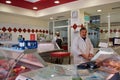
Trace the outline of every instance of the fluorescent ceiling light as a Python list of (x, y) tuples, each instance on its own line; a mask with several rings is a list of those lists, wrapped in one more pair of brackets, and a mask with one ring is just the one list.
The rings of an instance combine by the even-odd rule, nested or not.
[(109, 17), (110, 17), (110, 15), (106, 16)]
[(51, 20), (53, 20), (53, 17), (50, 17)]
[(39, 9), (37, 7), (33, 7), (34, 10)]
[(100, 9), (98, 10), (97, 11), (97, 12), (101, 12), (103, 10)]
[(6, 0), (7, 5), (8, 4), (11, 4), (11, 1), (10, 0)]
[(60, 2), (61, 1), (58, 0), (54, 1), (54, 3), (59, 4)]
[(24, 0), (32, 3), (34, 3), (39, 1), (41, 0)]

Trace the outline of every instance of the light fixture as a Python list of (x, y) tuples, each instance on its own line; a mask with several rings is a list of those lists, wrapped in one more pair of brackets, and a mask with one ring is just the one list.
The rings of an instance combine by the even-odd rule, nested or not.
[(109, 18), (110, 18), (110, 15), (106, 16)]
[(97, 12), (101, 12), (103, 10), (100, 9), (98, 10), (97, 11)]
[(39, 9), (37, 7), (33, 7), (34, 11), (35, 10)]
[(11, 1), (10, 0), (6, 0), (7, 5), (8, 4), (11, 4)]
[(59, 0), (55, 0), (54, 2), (55, 4), (59, 4), (61, 2)]
[(41, 0), (25, 0), (25, 1), (33, 3), (39, 2)]
[(53, 17), (50, 17), (50, 20), (53, 20)]

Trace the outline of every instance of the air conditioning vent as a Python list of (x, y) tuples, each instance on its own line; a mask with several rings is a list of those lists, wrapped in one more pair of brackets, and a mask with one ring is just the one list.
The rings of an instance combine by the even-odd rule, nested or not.
[(57, 16), (57, 18), (64, 18), (66, 16)]
[(116, 7), (111, 8), (114, 10), (115, 9), (120, 9), (120, 6)]

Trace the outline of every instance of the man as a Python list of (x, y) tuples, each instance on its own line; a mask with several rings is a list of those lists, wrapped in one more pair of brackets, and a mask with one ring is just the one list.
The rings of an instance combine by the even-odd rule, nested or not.
[(22, 41), (23, 40), (23, 36), (21, 35), (18, 36), (18, 41)]
[(87, 31), (86, 28), (81, 28), (80, 31), (80, 35), (75, 38), (74, 38), (71, 48), (74, 59), (74, 63), (77, 64), (83, 63), (89, 61), (93, 56), (93, 46), (90, 40), (86, 35), (87, 35)]
[(55, 32), (57, 33), (54, 35), (57, 35), (53, 38), (52, 42), (55, 43), (57, 43), (58, 46), (61, 50), (62, 46), (62, 42), (63, 42), (60, 36), (60, 33), (59, 32)]

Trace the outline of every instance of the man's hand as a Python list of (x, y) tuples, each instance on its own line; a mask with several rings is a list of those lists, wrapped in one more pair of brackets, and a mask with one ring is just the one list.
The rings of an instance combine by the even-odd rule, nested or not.
[(84, 59), (89, 60), (89, 54), (81, 54), (80, 57), (81, 55)]
[(95, 56), (93, 54), (89, 53), (89, 59), (93, 58)]
[(82, 56), (84, 59), (89, 60), (94, 56), (94, 55), (90, 53), (91, 54), (86, 54), (88, 53), (84, 54), (79, 55)]

